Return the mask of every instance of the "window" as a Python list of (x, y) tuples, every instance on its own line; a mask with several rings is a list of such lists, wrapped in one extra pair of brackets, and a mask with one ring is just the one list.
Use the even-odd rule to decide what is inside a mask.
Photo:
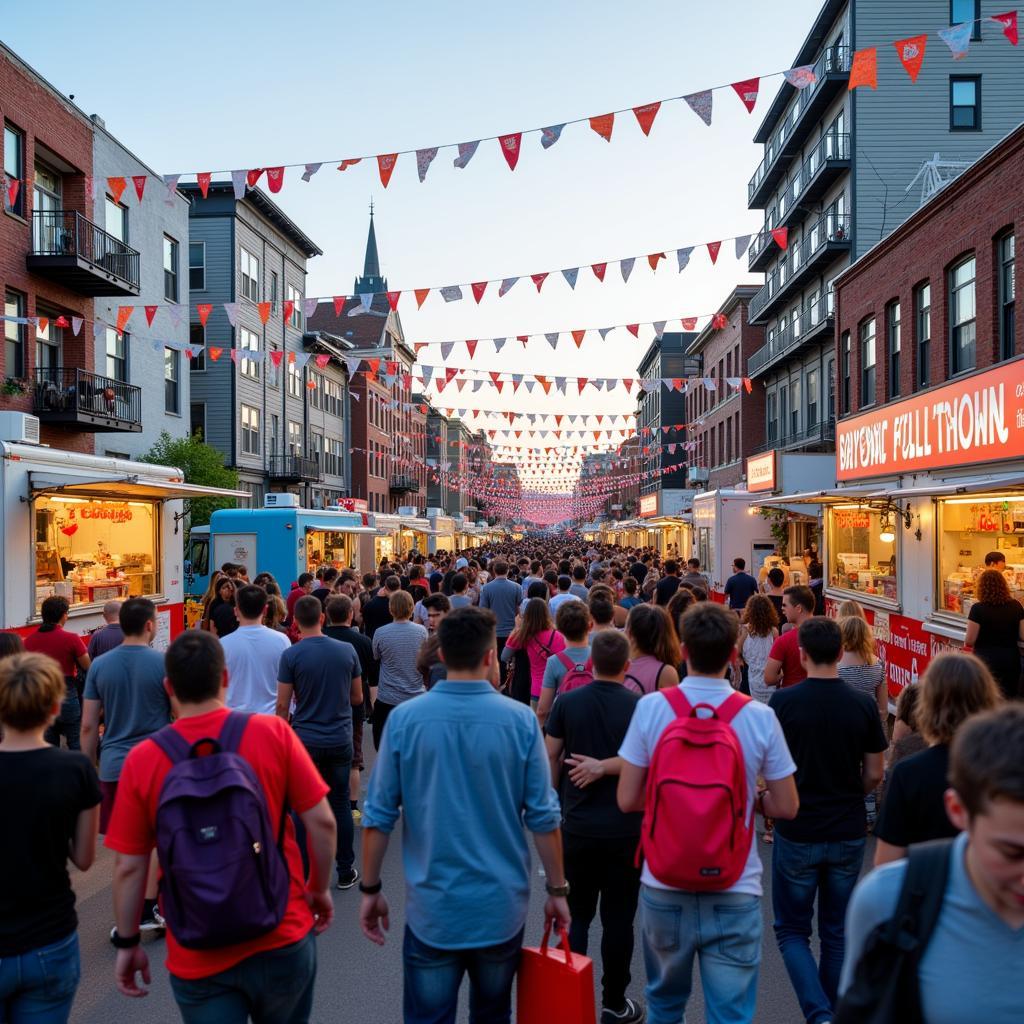
[(981, 27), (980, 0), (950, 0), (950, 26), (955, 26), (969, 22), (973, 22), (971, 40), (981, 40)]
[(240, 251), (241, 288), (242, 295), (254, 302), (260, 301), (259, 294), (259, 260), (242, 247)]
[(114, 201), (112, 197), (105, 196), (104, 225), (106, 232), (122, 242), (127, 243), (129, 239), (128, 220), (128, 211), (127, 207)]
[(792, 436), (796, 436), (800, 430), (800, 408), (801, 396), (800, 398), (801, 384), (798, 377), (793, 383), (792, 390), (792, 404), (790, 410), (790, 423), (791, 427), (790, 432)]
[(948, 274), (948, 286), (950, 310), (950, 373), (955, 374), (974, 368), (976, 353), (976, 318), (975, 285), (976, 261), (973, 254), (951, 269)]
[(981, 131), (981, 80), (980, 76), (950, 76), (950, 131)]
[(818, 424), (819, 380), (818, 370), (812, 370), (807, 373), (806, 381), (807, 397), (807, 431), (813, 430)]
[[(288, 363), (288, 393), (293, 396), (297, 397), (301, 397), (302, 393), (302, 372), (297, 366), (295, 362), (289, 360)], [(284, 356), (288, 360), (288, 355)]]
[(127, 335), (118, 333), (114, 328), (107, 327), (105, 333), (105, 351), (106, 361), (105, 370), (106, 376), (116, 381), (127, 382)]
[(917, 383), (918, 387), (927, 387), (930, 382), (931, 301), (930, 290), (930, 283), (924, 283), (915, 290), (915, 299)]
[[(245, 328), (241, 328), (239, 336), (239, 348), (244, 352), (251, 352), (258, 353), (260, 349), (260, 340), (257, 334)], [(239, 361), (240, 371), (243, 375), (256, 380), (260, 379), (260, 361), (242, 356)]]
[(998, 241), (999, 295), (999, 309), (1000, 355), (1002, 359), (1011, 358), (1015, 353), (1015, 237), (1012, 232), (1002, 236)]
[(829, 423), (834, 421), (836, 412), (835, 404), (836, 392), (835, 363), (834, 359), (828, 362), (827, 367), (827, 383), (828, 387), (827, 404), (827, 415)]
[(178, 274), (178, 242), (166, 235), (163, 238), (164, 298), (171, 302), (178, 302), (179, 295)]
[(271, 414), (270, 419), (270, 436), (269, 440), (270, 448), (270, 454), (274, 456), (278, 452), (280, 433), (280, 419), (278, 414)]
[(189, 339), (189, 346), (192, 352), (190, 363), (190, 371), (201, 372), (206, 370), (205, 346), (206, 342), (206, 331), (202, 324), (190, 324)]
[(310, 457), (314, 459), (322, 471), (324, 463), (324, 439), (323, 434), (311, 433), (310, 438)]
[(179, 380), (180, 370), (180, 352), (165, 347), (164, 352), (165, 386), (165, 412), (177, 414), (180, 410)]
[(852, 348), (850, 332), (846, 331), (842, 336), (841, 343), (841, 371), (842, 375), (841, 390), (841, 410), (843, 414), (848, 414), (851, 410), (851, 354)]
[(289, 421), (288, 426), (288, 454), (294, 456), (301, 456), (303, 452), (302, 424), (294, 421)]
[(278, 273), (274, 271), (269, 271), (269, 299), (272, 311), (276, 313), (279, 291), (278, 282), (279, 280)]
[(315, 373), (311, 373), (310, 378), (310, 382), (313, 386), (309, 388), (309, 403), (311, 408), (316, 409), (322, 409), (324, 404), (323, 399), (323, 377), (319, 374)]
[(886, 311), (887, 344), (888, 360), (888, 398), (893, 399), (900, 395), (900, 382), (899, 378), (901, 345), (901, 309), (899, 301), (894, 301), (888, 304)]
[[(5, 354), (4, 375), (10, 378), (23, 378), (26, 372), (25, 361), (26, 325), (12, 322), (8, 320), (4, 323), (5, 335)], [(24, 294), (8, 289), (5, 293), (5, 305), (4, 316), (25, 318), (26, 301)]]
[(241, 447), (243, 454), (260, 456), (260, 410), (245, 404), (241, 404)]
[(34, 165), (33, 196), (33, 240), (36, 251), (46, 253), (62, 253), (64, 249), (63, 221), (58, 212), (63, 208), (62, 191), (63, 181), (61, 175), (37, 159)]
[(782, 385), (779, 390), (779, 415), (782, 433), (784, 438), (789, 412), (789, 385)]
[(190, 408), (190, 434), (198, 436), (200, 441), (205, 441), (206, 437), (206, 407), (205, 403), (191, 403)]
[[(896, 534), (904, 531), (901, 524), (886, 517), (885, 512), (865, 507), (844, 507), (827, 510), (828, 532), (829, 586), (846, 590), (874, 595), (892, 601), (898, 600), (896, 565)], [(883, 535), (894, 539), (882, 540)]]
[(875, 391), (876, 345), (876, 330), (875, 319), (871, 318), (860, 325), (859, 332), (859, 348), (861, 371), (860, 407), (863, 408), (874, 404), (876, 396)]
[(204, 291), (206, 287), (205, 241), (189, 241), (189, 287), (191, 291)]
[[(24, 134), (10, 124), (4, 123), (4, 171), (9, 180), (17, 179), (20, 184), (14, 203), (7, 207), (11, 212), (24, 217), (25, 207), (24, 195), (25, 191), (24, 156)], [(9, 197), (5, 196), (5, 204)]]
[(733, 442), (732, 419), (731, 417), (726, 420), (726, 455), (725, 460), (727, 463), (733, 461)]
[(36, 355), (35, 364), (38, 371), (49, 371), (55, 380), (62, 366), (63, 329), (56, 327), (55, 322), (56, 317), (37, 308), (37, 314), (49, 316), (49, 321), (45, 329), (40, 325), (35, 328), (36, 344)]
[(291, 326), (301, 330), (302, 328), (302, 295), (300, 290), (294, 286), (289, 284), (287, 287), (287, 299), (293, 303), (292, 313), (289, 322)]

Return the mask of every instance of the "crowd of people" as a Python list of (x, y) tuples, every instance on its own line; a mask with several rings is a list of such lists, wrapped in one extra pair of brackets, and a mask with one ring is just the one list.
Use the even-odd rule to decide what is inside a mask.
[[(544, 538), (472, 551), (385, 559), (373, 574), (326, 566), (287, 582), (228, 563), (212, 578), (199, 623), (156, 652), (157, 607), (145, 597), (110, 603), (89, 643), (66, 628), (68, 602), (57, 596), (42, 602), (42, 625), (25, 639), (0, 632), (0, 795), (10, 828), (0, 851), (0, 1020), (67, 1021), (80, 973), (74, 897), (67, 864), (89, 870), (99, 835), (114, 854), (112, 942), (117, 986), (127, 997), (145, 996), (150, 979), (144, 933), (164, 936), (172, 991), (184, 1022), (309, 1021), (317, 970), (316, 939), (336, 914), (332, 890), (360, 890), (359, 919), (366, 938), (383, 945), (392, 921), (382, 871), (388, 843), (400, 820), (405, 884), (403, 1008), (407, 1023), (454, 1022), (460, 984), (469, 973), (471, 1020), (507, 1023), (532, 885), (527, 832), (532, 834), (546, 885), (545, 917), (583, 955), (600, 927), (600, 1024), (676, 1024), (684, 1017), (696, 958), (709, 1022), (754, 1021), (762, 943), (762, 842), (771, 844), (773, 934), (807, 1023), (900, 1020), (1008, 1022), (1020, 1018), (1013, 970), (1024, 962), (1024, 708), (1015, 703), (1021, 661), (1008, 653), (1024, 617), (989, 580), (966, 636), (977, 652), (938, 654), (890, 712), (889, 693), (864, 609), (850, 600), (825, 617), (820, 586), (788, 586), (780, 569), (756, 579), (738, 557), (719, 604), (697, 559), (662, 558), (656, 551)], [(647, 982), (641, 1000), (630, 971), (638, 938)], [(861, 877), (872, 833), (875, 870)]]

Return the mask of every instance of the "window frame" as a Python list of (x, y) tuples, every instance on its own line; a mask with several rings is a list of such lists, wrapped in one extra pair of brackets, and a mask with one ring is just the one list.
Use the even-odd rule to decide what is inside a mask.
[[(201, 240), (189, 240), (189, 286), (190, 292), (195, 291), (206, 291), (206, 242)], [(192, 256), (195, 249), (201, 250), (202, 256), (202, 260), (200, 264), (193, 264)], [(197, 270), (201, 275), (201, 283), (197, 284), (193, 279), (193, 275)]]
[[(287, 422), (288, 429), (287, 440), (287, 454), (291, 457), (301, 458), (304, 453), (305, 441), (302, 423), (289, 419)], [(293, 427), (298, 429), (293, 431)]]
[[(114, 327), (106, 326), (105, 333), (104, 368), (106, 377), (119, 382), (127, 383), (129, 379), (129, 335), (125, 333), (119, 333)], [(115, 364), (120, 363), (123, 370), (123, 376), (119, 376), (116, 372), (111, 372), (111, 359)], [(112, 337), (114, 342), (114, 355), (111, 354), (111, 343)], [(121, 354), (117, 355), (118, 346)]]
[(303, 385), (302, 376), (302, 372), (295, 361), (290, 360), (287, 353), (283, 360), (287, 365), (287, 393), (293, 397), (302, 397)]
[(851, 412), (852, 386), (852, 339), (850, 331), (844, 331), (840, 340), (840, 396), (841, 414), (846, 415)]
[(293, 303), (292, 315), (288, 322), (288, 325), (299, 330), (303, 330), (302, 315), (302, 304), (303, 300), (301, 290), (292, 284), (286, 284), (286, 298)]
[[(168, 346), (164, 346), (164, 380), (165, 388), (164, 397), (165, 405), (164, 410), (165, 414), (180, 415), (181, 403), (181, 367), (180, 352)], [(171, 375), (167, 374), (169, 369), (173, 371)]]
[[(200, 322), (190, 323), (189, 334), (189, 347), (194, 353), (189, 365), (190, 372), (205, 372), (207, 368), (206, 359), (206, 329)], [(199, 334), (201, 338), (201, 344), (193, 344), (193, 333)]]
[(887, 382), (887, 399), (892, 400), (898, 398), (901, 391), (899, 375), (900, 369), (900, 359), (902, 348), (901, 303), (898, 298), (887, 303), (885, 312), (886, 320)]
[[(244, 247), (240, 246), (239, 268), (240, 272), (240, 294), (254, 303), (260, 301), (260, 259)], [(255, 278), (248, 272), (254, 268), (255, 266)]]
[(818, 414), (820, 387), (818, 369), (814, 368), (807, 371), (805, 380), (806, 398), (806, 431), (811, 431), (819, 427), (820, 420)]
[[(860, 389), (858, 409), (864, 409), (875, 405), (877, 401), (877, 328), (876, 317), (872, 315), (862, 321), (858, 326), (858, 350), (860, 373)], [(867, 359), (867, 346), (870, 342), (870, 364)], [(870, 327), (870, 335), (866, 332)]]
[[(20, 183), (16, 199), (14, 205), (8, 205), (6, 193), (4, 197), (4, 211), (25, 220), (25, 206), (26, 178), (25, 170), (26, 136), (24, 131), (9, 121), (4, 119), (4, 129), (3, 171), (5, 175), (10, 175), (17, 178)], [(17, 140), (17, 169), (7, 167), (7, 141), (8, 133)]]
[(981, 40), (981, 4), (980, 0), (966, 0), (972, 3), (973, 11), (973, 17), (969, 19), (955, 20), (954, 10), (957, 0), (950, 0), (949, 26), (953, 27), (968, 21), (972, 21), (972, 28), (971, 41)]
[[(48, 316), (49, 322), (45, 331), (37, 325), (34, 330), (35, 336), (35, 370), (43, 369), (54, 371), (59, 375), (64, 366), (63, 355), (64, 329), (56, 326), (56, 320), (59, 314), (51, 312), (37, 304), (36, 311), (37, 316)], [(55, 362), (51, 364), (40, 358), (44, 349), (51, 349), (55, 354)]]
[(204, 400), (199, 402), (190, 402), (190, 436), (194, 436), (197, 432), (195, 429), (195, 412), (198, 408), (202, 410), (202, 425), (200, 433), (201, 439), (204, 443), (207, 438), (207, 404)]
[[(975, 252), (971, 252), (950, 265), (946, 272), (947, 291), (948, 331), (948, 350), (950, 377), (973, 370), (977, 367), (977, 260)], [(973, 316), (968, 320), (956, 321), (954, 312), (960, 293), (969, 286), (972, 288)], [(972, 344), (973, 356), (969, 365), (961, 365), (958, 358), (954, 358), (962, 348), (959, 332), (969, 325), (973, 328), (973, 339)], [(959, 269), (969, 263), (974, 263), (973, 274), (969, 281), (957, 286), (954, 285), (954, 277)]]
[[(163, 239), (164, 299), (169, 302), (178, 303), (180, 295), (180, 246), (177, 240), (165, 233)], [(172, 265), (168, 267), (168, 254)]]
[[(240, 351), (260, 353), (261, 349), (261, 339), (258, 333), (244, 326), (239, 328), (239, 347)], [(260, 380), (261, 376), (260, 362), (240, 355), (238, 364), (241, 375), (253, 380)], [(246, 342), (249, 337), (254, 341), (255, 347)]]
[[(111, 195), (105, 193), (104, 212), (104, 230), (125, 244), (129, 244), (130, 220), (128, 207), (124, 204), (116, 201)], [(111, 211), (116, 211), (121, 221), (120, 234), (110, 231), (108, 224)]]
[[(949, 131), (954, 132), (979, 132), (983, 130), (982, 121), (982, 75), (949, 75)], [(965, 105), (955, 105), (954, 100), (955, 85), (969, 83), (974, 85), (975, 91), (973, 109), (975, 113), (973, 124), (967, 125), (956, 125), (955, 120), (955, 109), (971, 109)]]
[[(931, 386), (930, 350), (932, 338), (932, 320), (931, 283), (929, 279), (918, 284), (914, 289), (915, 355), (917, 387), (921, 388)], [(922, 299), (927, 292), (927, 304), (923, 304)]]
[[(4, 377), (14, 379), (24, 379), (27, 375), (27, 325), (5, 320)], [(8, 286), (5, 290), (5, 316), (12, 316), (23, 318), (27, 317), (27, 295)], [(12, 345), (16, 372), (12, 372), (11, 361)], [(7, 307), (14, 307), (12, 311)]]
[[(1000, 360), (1010, 359), (1016, 354), (1015, 325), (1015, 232), (1012, 228), (998, 236), (996, 240), (996, 264), (998, 272), (997, 288), (998, 310), (999, 355)], [(1010, 254), (1005, 253), (1009, 242)]]
[[(244, 403), (240, 403), (240, 448), (241, 454), (258, 458), (262, 457), (261, 446), (262, 441), (261, 424), (261, 410), (257, 407)], [(250, 438), (254, 438), (254, 448), (250, 448)]]

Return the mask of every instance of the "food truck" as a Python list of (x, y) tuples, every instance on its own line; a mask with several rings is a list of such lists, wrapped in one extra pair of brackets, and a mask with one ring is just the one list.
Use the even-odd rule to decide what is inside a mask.
[(107, 600), (144, 596), (156, 602), (158, 614), (156, 646), (164, 648), (183, 627), (183, 574), (184, 501), (197, 497), (242, 497), (246, 493), (186, 484), (179, 469), (50, 448), (38, 443), (38, 419), (27, 414), (0, 413), (0, 437), (20, 437), (17, 441), (1, 440), (0, 506), (5, 540), (0, 557), (3, 583), (0, 598), (1, 628), (26, 635), (39, 626), (41, 604), (48, 596), (63, 596), (70, 604), (67, 630), (83, 635), (103, 624), (102, 607)]
[(426, 512), (428, 521), (433, 532), (428, 538), (428, 553), (433, 554), (440, 551), (454, 552), (456, 545), (455, 537), (456, 531), (455, 520), (444, 515), (441, 509), (427, 508)]
[(435, 535), (433, 527), (427, 519), (417, 515), (415, 509), (411, 509), (405, 514), (387, 514), (375, 513), (373, 522), (379, 534), (374, 541), (374, 564), (367, 571), (379, 564), (382, 558), (399, 558), (406, 557), (412, 553), (427, 554), (430, 549), (431, 538)]

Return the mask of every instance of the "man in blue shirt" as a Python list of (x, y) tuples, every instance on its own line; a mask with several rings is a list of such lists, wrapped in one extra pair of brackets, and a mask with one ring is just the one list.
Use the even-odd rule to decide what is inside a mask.
[(522, 597), (521, 585), (508, 579), (508, 562), (498, 558), (492, 565), (494, 577), (481, 589), (479, 605), (481, 609), (491, 609), (496, 617), (497, 650), (500, 655), (508, 638), (514, 630), (517, 611)]
[(404, 1012), (405, 1022), (454, 1021), (462, 975), (469, 970), (476, 1020), (509, 1021), (512, 985), (519, 959), (530, 890), (530, 859), (524, 827), (531, 831), (548, 880), (545, 919), (563, 930), (569, 926), (568, 893), (562, 864), (559, 802), (553, 789), (542, 736), (531, 708), (500, 696), (490, 681), (495, 669), (495, 615), (483, 609), (463, 608), (449, 613), (438, 625), (441, 656), (448, 675), (421, 698), (401, 704), (391, 713), (371, 779), (363, 814), (363, 868), (361, 926), (368, 939), (382, 945), (391, 922), (379, 875), (391, 833), (403, 814), (403, 862), (407, 894), (404, 945)]

